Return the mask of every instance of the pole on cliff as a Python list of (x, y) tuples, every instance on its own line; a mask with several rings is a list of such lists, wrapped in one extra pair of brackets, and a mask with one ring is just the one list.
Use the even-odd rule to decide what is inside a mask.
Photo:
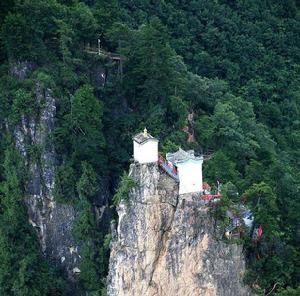
[(98, 42), (98, 53), (100, 56), (101, 45), (101, 41), (99, 37)]

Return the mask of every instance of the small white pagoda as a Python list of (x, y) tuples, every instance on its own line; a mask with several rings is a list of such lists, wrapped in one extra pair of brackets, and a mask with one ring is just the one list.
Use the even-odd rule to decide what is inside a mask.
[(134, 160), (142, 164), (144, 163), (148, 163), (157, 162), (158, 160), (158, 139), (155, 138), (148, 133), (146, 128), (145, 127), (144, 131), (138, 134), (133, 137), (133, 151), (134, 149), (133, 157), (134, 155)]
[(203, 192), (202, 168), (203, 160), (203, 156), (195, 156), (194, 150), (185, 151), (180, 148), (177, 152), (173, 153), (167, 153), (166, 156), (167, 161), (172, 163), (173, 165), (177, 167), (178, 174), (179, 178), (179, 194), (191, 193), (196, 192)]

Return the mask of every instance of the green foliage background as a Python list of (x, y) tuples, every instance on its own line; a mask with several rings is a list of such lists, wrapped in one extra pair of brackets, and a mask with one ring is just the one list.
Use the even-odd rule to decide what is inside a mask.
[[(36, 295), (59, 295), (67, 291), (51, 266), (41, 260), (36, 237), (26, 225), (26, 213), (23, 202), (26, 191), (26, 168), (9, 160), (15, 152), (10, 139), (22, 116), (36, 118), (43, 102), (37, 102), (35, 92), (37, 81), (45, 88), (50, 88), (55, 96), (57, 107), (55, 130), (50, 138), (55, 145), (59, 164), (56, 175), (55, 199), (59, 202), (70, 203), (79, 208), (82, 213), (74, 230), (77, 240), (86, 241), (81, 279), (82, 288), (92, 295), (101, 295), (105, 289), (104, 280), (107, 270), (108, 247), (106, 233), (97, 224), (93, 207), (99, 191), (99, 180), (105, 177), (110, 179), (112, 193), (131, 156), (131, 136), (145, 127), (154, 135), (159, 137), (163, 152), (177, 147), (215, 150), (214, 158), (205, 164), (204, 174), (207, 181), (214, 183), (219, 180), (224, 184), (230, 181), (253, 210), (256, 219), (267, 227), (261, 242), (249, 246), (247, 281), (261, 293), (276, 292), (280, 295), (296, 295), (300, 280), (299, 228), (300, 192), (300, 110), (299, 70), (300, 62), (300, 22), (298, 1), (288, 0), (220, 1), (184, 0), (157, 1), (143, 0), (88, 0), (84, 1), (62, 0), (17, 0), (0, 2), (0, 129), (0, 180), (1, 184), (0, 205), (0, 258), (7, 258), (0, 261), (0, 290), (6, 295), (27, 295), (33, 287)], [(98, 37), (106, 50), (126, 55), (121, 76), (118, 63), (84, 52), (85, 45), (96, 46)], [(25, 61), (30, 63), (33, 69), (25, 79), (19, 80), (10, 72), (11, 66)], [(194, 128), (196, 143), (187, 144), (187, 136), (182, 130), (187, 124), (187, 113), (194, 113)], [(104, 85), (97, 80), (97, 67), (102, 67), (107, 75)], [(18, 242), (9, 247), (12, 233), (19, 233)], [(28, 268), (35, 266), (28, 279), (24, 277)], [(26, 147), (38, 158), (38, 148)], [(16, 222), (7, 225), (7, 218)], [(26, 256), (19, 250), (28, 249)]]

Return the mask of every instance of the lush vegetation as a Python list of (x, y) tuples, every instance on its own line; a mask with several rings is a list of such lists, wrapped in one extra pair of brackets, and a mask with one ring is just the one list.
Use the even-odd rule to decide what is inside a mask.
[(9, 145), (5, 153), (3, 181), (0, 188), (1, 205), (0, 210), (0, 258), (1, 262), (0, 269), (0, 291), (1, 295), (29, 295), (41, 296), (48, 295), (63, 295), (66, 291), (66, 286), (64, 281), (56, 270), (48, 265), (41, 253), (37, 238), (31, 226), (29, 225), (24, 200), (24, 187), (23, 162), (18, 152)]
[(118, 189), (113, 197), (112, 201), (114, 206), (117, 207), (120, 203), (122, 201), (128, 202), (129, 200), (129, 191), (136, 185), (134, 180), (129, 176), (128, 176), (126, 172), (124, 172), (119, 183)]
[[(56, 201), (73, 205), (81, 211), (74, 230), (74, 236), (85, 243), (80, 286), (92, 295), (104, 294), (104, 280), (107, 269), (108, 238), (98, 224), (93, 207), (99, 194), (100, 179), (109, 177), (112, 192), (131, 158), (131, 135), (147, 126), (152, 135), (159, 136), (162, 149), (166, 151), (177, 147), (215, 150), (214, 157), (205, 164), (204, 172), (206, 180), (214, 184), (219, 179), (224, 185), (230, 181), (241, 197), (253, 210), (256, 219), (266, 227), (260, 243), (249, 245), (249, 272), (246, 279), (260, 294), (296, 295), (300, 280), (299, 222), (300, 196), (300, 126), (299, 122), (300, 104), (300, 29), (299, 8), (295, 0), (213, 1), (87, 0), (83, 1), (63, 0), (17, 0), (0, 2), (0, 129), (0, 186), (0, 293), (7, 295), (44, 295), (60, 295), (63, 291), (63, 280), (57, 280), (56, 271), (41, 259), (35, 235), (27, 225), (23, 198), (26, 194), (26, 170), (10, 143), (15, 130), (24, 117), (37, 118), (44, 103), (36, 99), (37, 82), (43, 90), (50, 88), (56, 99), (57, 107), (55, 129), (49, 140), (54, 143), (58, 162), (54, 192)], [(86, 45), (96, 46), (98, 37), (105, 49), (125, 55), (126, 59), (122, 64), (84, 51)], [(187, 135), (181, 130), (186, 126), (188, 113), (194, 113), (193, 127), (196, 141), (187, 144)], [(31, 70), (20, 80), (10, 70), (21, 61)], [(38, 159), (41, 148), (26, 142), (27, 154), (31, 160)], [(105, 82), (99, 83), (100, 69), (105, 71)], [(124, 176), (120, 189), (126, 185)]]

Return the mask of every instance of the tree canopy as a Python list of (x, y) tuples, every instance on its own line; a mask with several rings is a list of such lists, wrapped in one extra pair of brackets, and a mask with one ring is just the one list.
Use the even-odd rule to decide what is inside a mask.
[[(265, 230), (260, 243), (248, 246), (248, 283), (258, 288), (259, 293), (276, 293), (280, 295), (297, 295), (300, 279), (299, 253), (300, 165), (300, 89), (300, 33), (299, 4), (295, 0), (211, 1), (172, 0), (168, 1), (96, 0), (75, 1), (69, 0), (26, 0), (22, 1), (1, 1), (0, 6), (0, 180), (0, 294), (10, 295), (58, 295), (63, 293), (63, 282), (51, 265), (42, 259), (36, 237), (27, 222), (24, 202), (29, 173), (24, 160), (13, 147), (15, 132), (25, 119), (32, 120), (40, 116), (44, 103), (36, 98), (37, 84), (45, 91), (51, 90), (56, 101), (55, 128), (49, 139), (54, 146), (56, 157), (54, 198), (58, 202), (71, 204), (81, 212), (74, 228), (74, 236), (85, 245), (80, 282), (82, 289), (93, 295), (101, 295), (105, 289), (104, 279), (107, 271), (108, 243), (107, 229), (99, 225), (94, 211), (100, 190), (97, 185), (104, 178), (108, 179), (111, 194), (120, 185), (113, 201), (117, 204), (126, 194), (130, 182), (122, 172), (127, 168), (132, 153), (131, 136), (146, 126), (151, 133), (159, 138), (163, 152), (181, 147), (187, 149), (214, 150), (213, 158), (204, 164), (204, 179), (214, 184), (218, 179), (228, 188), (234, 188), (252, 209), (257, 223), (264, 224)], [(121, 63), (104, 56), (88, 53), (87, 48), (97, 49), (99, 39), (104, 50), (126, 56)], [(195, 141), (190, 143), (184, 130), (190, 123)], [(28, 151), (42, 149), (26, 142)], [(193, 119), (189, 124), (187, 117), (192, 115)]]

